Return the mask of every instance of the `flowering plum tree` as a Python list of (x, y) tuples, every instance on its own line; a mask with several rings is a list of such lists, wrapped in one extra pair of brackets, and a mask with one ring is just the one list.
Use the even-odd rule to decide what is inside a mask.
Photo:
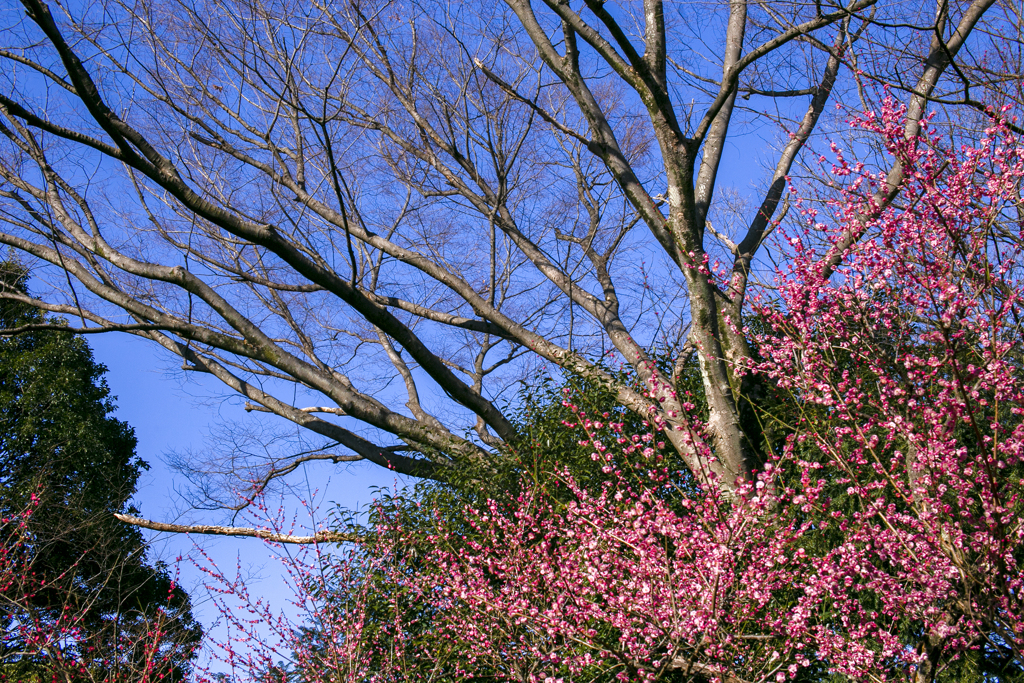
[(906, 657), (908, 643), (891, 627), (911, 620), (920, 639), (913, 649), (920, 677), (929, 681), (950, 653), (980, 646), (997, 653), (1019, 673), (1022, 660), (1021, 543), (1022, 368), (1020, 351), (1022, 302), (1022, 233), (1020, 189), (1024, 158), (1020, 140), (996, 124), (976, 146), (951, 149), (934, 133), (910, 142), (897, 135), (903, 110), (888, 99), (880, 112), (860, 119), (859, 125), (882, 136), (891, 155), (910, 171), (900, 190), (899, 202), (878, 213), (873, 204), (881, 179), (839, 155), (835, 175), (853, 180), (841, 200), (830, 205), (832, 222), (843, 225), (861, 224), (870, 238), (841, 253), (829, 240), (815, 249), (809, 236), (820, 229), (834, 236), (811, 210), (808, 231), (789, 238), (797, 257), (780, 279), (782, 308), (762, 307), (778, 335), (778, 343), (762, 344), (766, 360), (757, 368), (793, 394), (799, 410), (789, 450), (815, 453), (825, 472), (856, 504), (846, 510), (821, 508), (837, 520), (842, 541), (816, 562), (817, 591), (824, 591), (845, 622), (854, 624), (879, 645), (874, 655), (858, 643), (841, 644), (831, 657), (864, 658), (869, 671), (882, 658)]
[[(800, 680), (1013, 680), (1024, 674), (1022, 462), (1024, 400), (1020, 327), (1024, 304), (1020, 183), (1024, 173), (1024, 144), (997, 121), (975, 145), (952, 148), (924, 122), (919, 137), (905, 138), (905, 110), (887, 99), (879, 112), (859, 117), (854, 125), (880, 140), (905, 175), (896, 191), (880, 198), (886, 179), (834, 149), (833, 181), (842, 192), (826, 204), (798, 203), (807, 221), (800, 229), (779, 230), (795, 256), (753, 303), (762, 325), (746, 332), (758, 350), (757, 359), (737, 372), (756, 373), (787, 399), (759, 417), (777, 422), (779, 438), (762, 468), (732, 494), (723, 492), (711, 470), (679, 480), (659, 423), (640, 435), (565, 400), (576, 416), (564, 429), (583, 431), (581, 442), (604, 475), (604, 484), (583, 486), (568, 470), (528, 482), (518, 494), (467, 511), (464, 521), (428, 512), (430, 533), (419, 537), (407, 510), (382, 505), (362, 551), (326, 561), (315, 555), (296, 585), (314, 620), (312, 631), (280, 632), (300, 680), (433, 680), (471, 677), (526, 681), (655, 680), (771, 681)], [(680, 403), (695, 414), (697, 398), (676, 392)], [(387, 586), (387, 597), (372, 596), (374, 586)], [(683, 437), (706, 444), (700, 433)]]

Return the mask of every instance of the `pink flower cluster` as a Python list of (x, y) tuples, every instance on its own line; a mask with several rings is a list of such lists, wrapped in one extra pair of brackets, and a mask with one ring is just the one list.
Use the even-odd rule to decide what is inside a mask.
[[(1024, 175), (1024, 147), (1005, 127), (995, 124), (977, 144), (952, 149), (925, 124), (921, 138), (904, 139), (902, 111), (888, 99), (880, 113), (862, 117), (857, 124), (881, 137), (905, 176), (893, 201), (887, 202), (886, 178), (838, 156), (834, 175), (849, 182), (841, 198), (828, 204), (827, 217), (805, 209), (808, 222), (802, 233), (787, 235), (795, 256), (778, 278), (778, 298), (762, 297), (757, 308), (774, 330), (761, 339), (765, 361), (755, 368), (788, 392), (800, 410), (787, 452), (819, 463), (815, 474), (842, 486), (852, 502), (843, 509), (820, 508), (843, 534), (844, 541), (814, 562), (814, 574), (806, 579), (804, 601), (827, 600), (844, 627), (831, 633), (818, 629), (819, 654), (840, 672), (855, 676), (880, 668), (880, 662), (924, 656), (925, 635), (948, 657), (969, 648), (990, 647), (1021, 663), (1024, 627), (1020, 590), (1022, 579), (1021, 457), (1024, 446), (1021, 339), (1024, 227), (1021, 221), (1020, 183)], [(902, 628), (909, 622), (920, 634), (918, 642), (908, 642)], [(850, 232), (860, 237), (844, 253), (836, 253)]]

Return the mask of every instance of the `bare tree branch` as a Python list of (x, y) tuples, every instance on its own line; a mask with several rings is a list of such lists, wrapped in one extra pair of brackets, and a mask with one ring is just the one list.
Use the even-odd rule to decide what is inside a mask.
[(191, 534), (253, 537), (276, 543), (289, 544), (352, 543), (360, 543), (363, 539), (359, 535), (329, 531), (322, 531), (310, 536), (297, 536), (279, 533), (268, 530), (242, 527), (234, 527), (210, 525), (183, 525), (158, 522), (127, 515), (114, 513), (118, 520), (131, 525), (156, 531)]
[[(328, 439), (356, 457), (410, 476), (444, 480), (460, 467), (487, 468), (525, 434), (508, 396), (539, 367), (585, 376), (661, 431), (700, 482), (714, 479), (727, 494), (759, 468), (771, 451), (749, 409), (761, 394), (751, 375), (736, 372), (754, 356), (743, 331), (748, 282), (767, 261), (764, 244), (788, 211), (786, 186), (830, 121), (829, 106), (858, 110), (873, 107), (872, 83), (907, 101), (907, 139), (916, 137), (925, 108), (942, 101), (948, 128), (971, 125), (996, 91), (1024, 92), (1012, 56), (1020, 37), (1019, 12), (993, 13), (994, 0), (922, 8), (884, 0), (731, 2), (697, 9), (685, 4), (508, 0), (488, 7), (484, 23), (439, 4), (314, 3), (297, 15), (265, 1), (165, 5), (165, 0), (102, 4), (102, 21), (88, 8), (23, 0), (26, 11), (0, 51), (0, 241), (27, 259), (40, 276), (38, 293), (0, 292), (80, 323), (66, 332), (122, 331), (150, 340), (242, 397), (251, 414)], [(677, 390), (694, 354), (706, 407), (695, 408)], [(904, 178), (895, 164), (875, 203), (882, 207)], [(296, 457), (267, 455), (275, 476), (296, 470)], [(0, 334), (54, 330), (54, 320)], [(757, 189), (733, 188), (738, 167)], [(833, 257), (864, 236), (852, 229)]]

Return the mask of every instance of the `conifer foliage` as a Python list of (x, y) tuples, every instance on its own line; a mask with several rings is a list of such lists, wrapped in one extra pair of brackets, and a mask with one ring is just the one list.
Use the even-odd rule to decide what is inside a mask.
[[(112, 416), (114, 405), (103, 377), (106, 368), (96, 362), (84, 338), (44, 329), (0, 339), (0, 627), (0, 681), (133, 681), (184, 678), (202, 632), (192, 617), (189, 597), (174, 581), (166, 566), (150, 564), (140, 530), (117, 521), (113, 514), (127, 512), (145, 462), (135, 454), (136, 439), (130, 426)], [(0, 300), (0, 327), (17, 328), (45, 322), (38, 309), (13, 299)], [(26, 272), (15, 262), (0, 263), (0, 279), (6, 289), (25, 292)]]

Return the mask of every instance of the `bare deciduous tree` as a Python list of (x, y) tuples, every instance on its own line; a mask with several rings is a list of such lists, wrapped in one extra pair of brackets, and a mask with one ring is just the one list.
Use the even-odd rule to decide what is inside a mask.
[[(280, 415), (318, 438), (310, 451), (266, 464), (261, 481), (285, 475), (309, 460), (366, 460), (414, 477), (441, 478), (463, 462), (485, 463), (517, 430), (502, 407), (509, 382), (540, 362), (585, 375), (611, 389), (624, 406), (656, 421), (698, 477), (715, 476), (727, 490), (756, 469), (762, 445), (748, 402), (759, 389), (733, 370), (753, 353), (742, 332), (745, 296), (767, 238), (786, 212), (787, 185), (814, 135), (833, 130), (832, 105), (858, 111), (877, 99), (883, 85), (906, 103), (906, 135), (914, 136), (927, 107), (947, 112), (952, 123), (978, 117), (988, 104), (1019, 100), (1020, 9), (1008, 0), (937, 1), (931, 8), (881, 0), (734, 0), (700, 3), (527, 0), (460, 4), (371, 0), (114, 0), (82, 7), (23, 0), (24, 16), (4, 12), (0, 173), (0, 242), (49, 265), (66, 280), (31, 302), (69, 318), (80, 332), (122, 331), (152, 340), (183, 359), (185, 369), (212, 375), (246, 399), (248, 409)], [(699, 429), (674, 391), (674, 375), (696, 352), (709, 408)], [(763, 171), (750, 193), (716, 190), (729, 159)], [(626, 363), (647, 390), (622, 382), (600, 361), (608, 354)], [(896, 164), (877, 196), (879, 207), (889, 201), (903, 176)], [(297, 383), (315, 405), (296, 406), (291, 397)], [(834, 248), (836, 255), (863, 235), (851, 231)]]

